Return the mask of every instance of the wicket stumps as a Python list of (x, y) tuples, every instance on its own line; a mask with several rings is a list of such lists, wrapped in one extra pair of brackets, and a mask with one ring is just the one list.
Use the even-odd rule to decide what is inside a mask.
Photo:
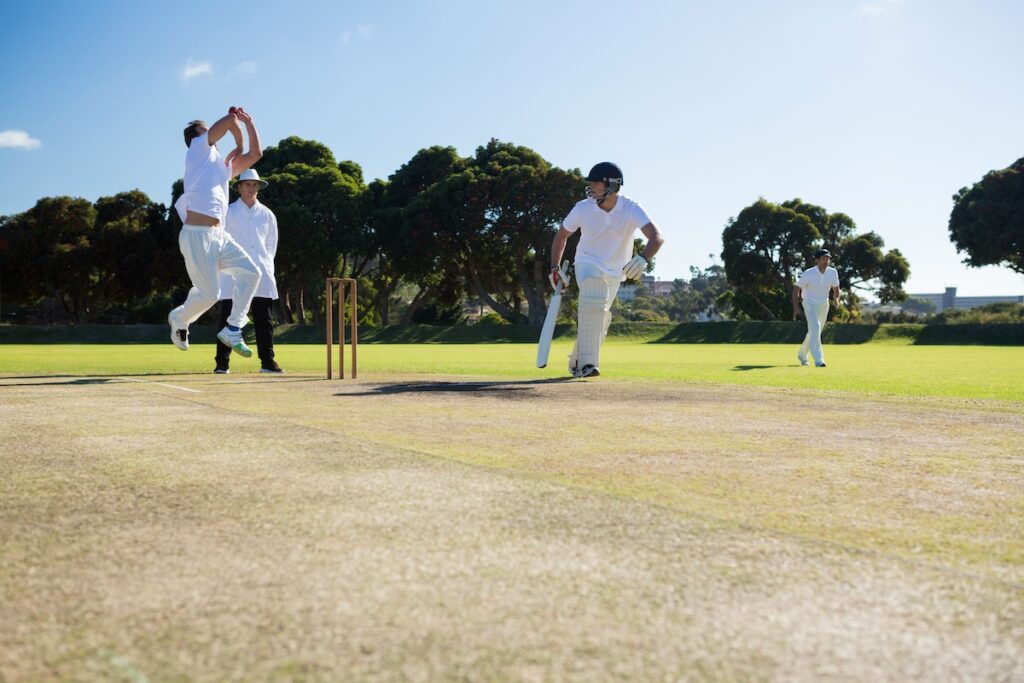
[(326, 376), (328, 380), (332, 378), (333, 307), (333, 291), (336, 284), (338, 288), (338, 296), (337, 317), (339, 378), (344, 380), (344, 358), (345, 332), (344, 328), (346, 289), (350, 289), (350, 333), (352, 376), (354, 380), (357, 376), (357, 351), (358, 339), (357, 316), (357, 287), (356, 280), (351, 278), (332, 278), (326, 278), (326, 337), (327, 365)]

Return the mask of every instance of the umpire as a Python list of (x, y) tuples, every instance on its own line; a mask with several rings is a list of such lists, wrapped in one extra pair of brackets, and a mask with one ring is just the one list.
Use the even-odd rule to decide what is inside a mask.
[[(274, 272), (274, 260), (278, 244), (278, 227), (276, 217), (273, 212), (257, 200), (259, 191), (267, 187), (268, 183), (260, 178), (254, 168), (242, 173), (234, 186), (241, 197), (228, 207), (224, 230), (246, 251), (262, 274), (251, 307), (251, 315), (254, 323), (258, 355), (261, 361), (261, 373), (284, 373), (275, 359), (271, 313), (273, 301), (279, 297)], [(218, 341), (215, 359), (216, 363), (215, 374), (228, 374), (231, 348)], [(220, 292), (229, 292), (233, 291), (234, 283), (231, 277), (222, 273), (220, 281)], [(219, 309), (222, 326), (231, 309), (231, 299), (221, 300)]]

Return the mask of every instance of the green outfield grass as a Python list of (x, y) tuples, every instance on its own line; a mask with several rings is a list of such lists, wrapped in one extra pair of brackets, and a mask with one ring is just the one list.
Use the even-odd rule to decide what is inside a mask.
[[(610, 339), (603, 350), (602, 369), (608, 378), (652, 381), (721, 383), (881, 395), (996, 400), (1024, 403), (1024, 349), (1013, 347), (890, 345), (886, 344), (836, 345), (827, 348), (827, 369), (798, 366), (793, 345), (740, 344), (665, 345)], [(536, 347), (532, 344), (364, 344), (359, 347), (359, 367), (362, 375), (385, 379), (387, 375), (415, 373), (477, 376), (524, 379), (566, 376), (565, 361), (572, 341), (555, 342), (547, 369), (534, 368)], [(213, 369), (214, 346), (197, 344), (185, 353), (166, 345), (30, 345), (8, 344), (0, 346), (0, 374), (41, 375), (87, 375), (208, 373)], [(322, 344), (278, 345), (278, 361), (292, 374), (323, 374), (326, 354)], [(235, 374), (258, 371), (259, 360), (234, 357), (232, 368)]]

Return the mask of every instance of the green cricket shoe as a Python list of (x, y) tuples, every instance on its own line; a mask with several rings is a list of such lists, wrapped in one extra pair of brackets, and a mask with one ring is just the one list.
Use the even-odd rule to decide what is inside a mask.
[(253, 352), (245, 343), (241, 330), (235, 331), (226, 326), (217, 334), (217, 338), (224, 344), (230, 347), (237, 353), (243, 357), (248, 358), (252, 356)]

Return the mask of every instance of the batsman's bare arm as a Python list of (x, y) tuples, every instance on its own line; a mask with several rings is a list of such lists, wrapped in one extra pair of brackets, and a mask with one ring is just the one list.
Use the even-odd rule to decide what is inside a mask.
[(225, 116), (215, 122), (209, 129), (207, 135), (208, 143), (212, 146), (222, 139), (226, 134), (230, 132), (234, 138), (236, 149), (240, 155), (243, 144), (241, 129), (239, 125), (237, 116), (233, 113)]
[(648, 240), (643, 252), (643, 258), (650, 263), (651, 260), (660, 249), (665, 240), (663, 236), (655, 225), (649, 222), (641, 228), (641, 232)]
[(799, 318), (802, 311), (802, 289), (798, 286), (794, 285), (792, 292), (793, 314), (793, 320), (797, 320)]
[(239, 154), (232, 158), (232, 176), (236, 176), (255, 165), (262, 157), (262, 148), (260, 138), (252, 117), (241, 108), (237, 108), (237, 118), (245, 125), (249, 143), (249, 150), (243, 154)]
[(575, 231), (566, 230), (564, 226), (559, 228), (553, 241), (551, 249), (551, 269), (555, 270), (559, 268), (566, 245), (569, 238)]

